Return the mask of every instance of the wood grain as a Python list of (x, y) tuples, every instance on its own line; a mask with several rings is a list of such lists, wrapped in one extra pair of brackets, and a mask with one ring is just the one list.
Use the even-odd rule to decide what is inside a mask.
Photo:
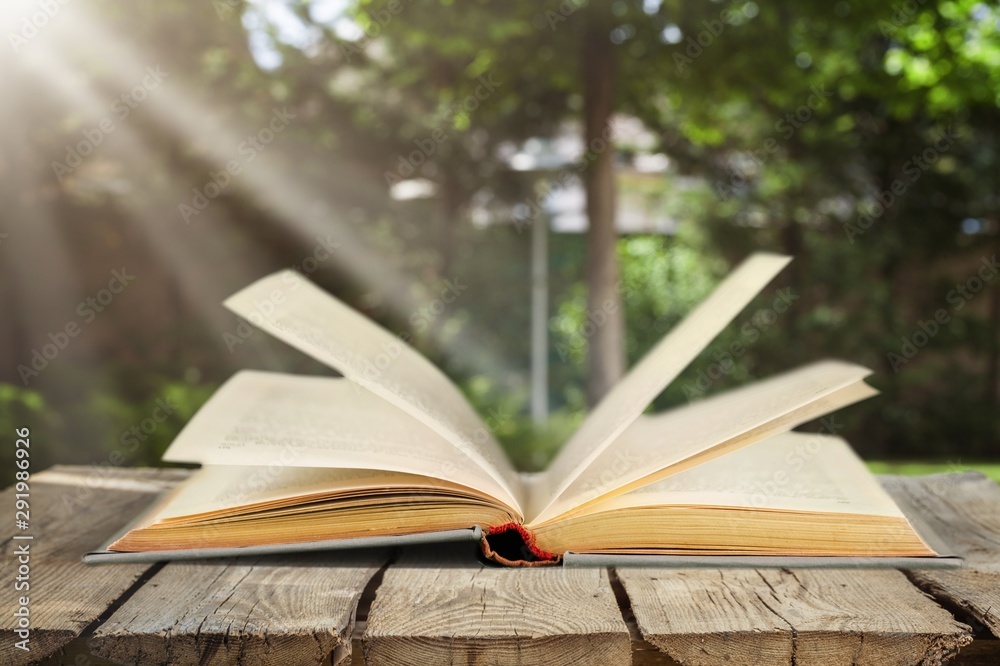
[(963, 647), (958, 656), (952, 661), (948, 662), (948, 666), (997, 666), (1000, 662), (1000, 640), (982, 640), (977, 638), (973, 643), (967, 646)]
[(630, 664), (631, 640), (604, 569), (566, 569), (555, 567), (509, 569), (483, 564), (468, 556), (453, 554), (443, 558), (440, 550), (424, 549), (408, 553), (387, 570), (369, 613), (363, 641), (366, 664), (373, 666), (392, 664), (541, 664), (551, 666), (563, 664)]
[[(93, 655), (89, 652), (89, 639), (77, 638), (43, 661), (37, 666), (114, 666), (115, 663)], [(962, 649), (958, 656), (947, 662), (948, 666), (995, 666), (1000, 663), (1000, 640), (977, 640)], [(633, 635), (632, 644), (632, 666), (683, 666), (670, 658), (649, 643)], [(364, 622), (360, 621), (355, 624), (352, 653), (350, 661), (343, 662), (344, 666), (365, 666), (361, 636), (364, 632)], [(320, 666), (331, 666), (331, 662), (327, 660)], [(762, 664), (766, 662), (756, 662)]]
[(955, 610), (961, 620), (977, 628), (983, 628), (1000, 638), (1000, 486), (977, 471), (965, 473), (916, 477), (887, 476), (882, 478), (883, 487), (900, 501), (912, 504), (926, 523), (965, 560), (965, 566), (959, 570), (913, 571), (907, 573), (916, 584), (947, 606)]
[(352, 630), (359, 600), (367, 584), (389, 558), (388, 551), (332, 552), (327, 553), (169, 563), (114, 613), (95, 633), (90, 646), (94, 654), (116, 662), (144, 666), (193, 663), (218, 665), (321, 664), (332, 655), (334, 664), (350, 660)]
[[(362, 589), (370, 600), (387, 553), (334, 553), (166, 564), (83, 565), (79, 556), (103, 543), (163, 490), (186, 478), (186, 471), (61, 466), (33, 476), (31, 492), (31, 570), (32, 652), (7, 649), (14, 642), (12, 615), (0, 616), (0, 666), (42, 660), (46, 665), (113, 662), (143, 664), (192, 663), (215, 664), (433, 663), (522, 664), (858, 664), (1000, 664), (1000, 595), (1000, 487), (977, 473), (910, 478), (884, 477), (883, 484), (896, 497), (916, 507), (926, 522), (967, 559), (965, 569), (928, 571), (619, 569), (610, 579), (604, 569), (507, 570), (484, 565), (449, 548), (410, 549), (386, 571), (366, 620)], [(4, 579), (13, 580), (16, 565), (12, 525), (1, 530)], [(974, 629), (978, 639), (949, 661), (970, 638), (968, 629), (916, 588), (914, 582)], [(0, 501), (13, 507), (13, 490), (5, 490)], [(362, 615), (352, 633), (359, 604)]]
[[(76, 637), (139, 579), (151, 565), (133, 564), (109, 567), (94, 567), (83, 564), (81, 558), (85, 552), (98, 548), (152, 501), (159, 493), (186, 478), (188, 472), (181, 470), (120, 469), (113, 467), (58, 466), (31, 476), (29, 483), (30, 520), (28, 531), (17, 530), (17, 535), (32, 535), (31, 541), (14, 540), (13, 514), (0, 527), (0, 576), (9, 587), (3, 598), (9, 600), (0, 616), (0, 665), (25, 664), (45, 658)], [(14, 600), (23, 595), (28, 595), (31, 615), (30, 652), (12, 647), (16, 639), (13, 612)], [(18, 565), (16, 549), (25, 542), (30, 544), (30, 589), (26, 592), (12, 590)], [(8, 487), (0, 496), (0, 505), (13, 512), (15, 491)]]
[(889, 570), (686, 570), (622, 568), (615, 571), (626, 589), (642, 636), (676, 661), (686, 665), (743, 664), (868, 664), (878, 666), (943, 663), (972, 639), (967, 628), (910, 584), (900, 572)]

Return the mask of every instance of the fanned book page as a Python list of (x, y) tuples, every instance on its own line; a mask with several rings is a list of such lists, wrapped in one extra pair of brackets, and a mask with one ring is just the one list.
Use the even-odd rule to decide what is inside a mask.
[(645, 408), (751, 301), (790, 259), (756, 254), (739, 266), (715, 291), (642, 359), (585, 421), (547, 471), (527, 477), (516, 473), (485, 425), (445, 375), (401, 341), (295, 273), (285, 271), (260, 280), (229, 299), (225, 305), (255, 325), (344, 374), (344, 378), (305, 377), (254, 371), (240, 372), (216, 392), (171, 445), (164, 458), (205, 465), (140, 522), (87, 561), (146, 561), (403, 543), (419, 539), (443, 543), (476, 537), (486, 558), (515, 567), (554, 564), (572, 557), (617, 557), (626, 565), (631, 556), (716, 556), (848, 559), (869, 567), (880, 558), (896, 568), (949, 559), (923, 526), (917, 529), (840, 439), (787, 432), (795, 426), (878, 393), (863, 380), (871, 371), (850, 363), (823, 361), (658, 414), (641, 415)]
[(834, 361), (818, 363), (659, 414), (639, 417), (565, 489), (558, 499), (544, 512), (530, 519), (530, 524), (537, 525), (552, 521), (589, 503), (620, 494), (723, 455), (878, 393), (861, 380), (872, 372), (860, 366)]
[(601, 401), (555, 458), (532, 497), (530, 514), (543, 517), (552, 515), (551, 507), (574, 481), (645, 409), (752, 300), (791, 261), (790, 257), (763, 253), (753, 255), (734, 270), (711, 294), (660, 341)]
[(413, 534), (461, 529), (478, 524), (499, 524), (516, 519), (511, 513), (488, 498), (462, 486), (424, 476), (374, 470), (226, 465), (208, 465), (194, 473), (188, 482), (164, 498), (142, 521), (108, 546), (110, 550), (139, 551), (216, 549), (221, 548), (244, 549), (263, 544), (306, 544), (317, 541), (363, 538), (375, 534)]
[(434, 365), (404, 342), (292, 271), (284, 271), (261, 279), (226, 300), (225, 306), (261, 329), (341, 373), (347, 378), (393, 404), (428, 426), (490, 474), (512, 498), (518, 494), (519, 478), (490, 431), (452, 382)]
[(597, 503), (565, 519), (534, 529), (539, 544), (555, 550), (597, 553), (676, 554), (810, 555), (871, 558), (882, 556), (922, 558), (937, 555), (843, 440), (823, 434), (783, 433), (631, 492)]
[(304, 376), (244, 370), (225, 383), (196, 414), (164, 453), (163, 460), (178, 462), (194, 462), (210, 465), (257, 465), (263, 467), (312, 467), (381, 470), (422, 475), (476, 488), (517, 511), (517, 501), (483, 468), (465, 456), (456, 455), (455, 447), (436, 431), (389, 402), (346, 379)]
[(458, 487), (422, 476), (378, 470), (294, 467), (279, 466), (265, 469), (257, 465), (226, 464), (222, 465), (206, 465), (194, 473), (182, 492), (166, 496), (156, 514), (156, 522), (167, 524), (178, 518), (190, 523), (260, 511), (265, 508), (300, 505), (303, 498), (327, 495), (370, 495), (402, 487), (427, 492)]
[(590, 512), (607, 511), (628, 507), (674, 505), (731, 507), (752, 510), (796, 511), (819, 511), (835, 513), (862, 514), (901, 518), (903, 513), (844, 440), (838, 437), (816, 433), (789, 432), (770, 437), (756, 444), (594, 506)]

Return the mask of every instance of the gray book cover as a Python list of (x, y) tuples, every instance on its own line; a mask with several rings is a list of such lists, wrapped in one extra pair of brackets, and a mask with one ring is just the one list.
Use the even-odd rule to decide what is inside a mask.
[[(562, 561), (564, 567), (609, 567), (706, 568), (862, 568), (935, 569), (960, 567), (963, 561), (922, 521), (910, 516), (908, 507), (904, 511), (922, 538), (940, 555), (936, 557), (837, 557), (791, 556), (602, 554), (565, 552)], [(366, 548), (389, 548), (428, 544), (440, 544), (446, 548), (462, 547), (454, 544), (464, 544), (471, 550), (476, 550), (484, 532), (479, 526), (464, 529), (391, 536), (367, 537), (231, 548), (217, 548), (132, 552), (118, 552), (105, 549), (86, 553), (83, 562), (90, 564), (175, 561), (244, 556), (257, 556)], [(116, 535), (108, 545), (120, 536)]]

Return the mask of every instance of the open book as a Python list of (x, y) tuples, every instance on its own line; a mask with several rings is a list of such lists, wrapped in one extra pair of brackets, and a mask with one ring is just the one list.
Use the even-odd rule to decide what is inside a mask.
[(203, 465), (102, 552), (89, 554), (86, 560), (165, 559), (237, 553), (255, 553), (480, 537), (484, 554), (497, 561), (516, 565), (559, 562), (564, 555), (637, 556), (717, 556), (827, 558), (935, 558), (941, 550), (913, 525), (843, 440), (832, 436), (789, 432), (796, 426), (877, 393), (862, 380), (871, 372), (853, 364), (827, 360), (658, 414), (643, 415), (645, 408), (788, 263), (788, 257), (758, 254), (741, 264), (705, 301), (658, 343), (594, 409), (544, 472), (525, 476), (514, 469), (487, 427), (448, 378), (407, 344), (290, 270), (265, 277), (228, 299), (224, 305), (251, 323), (343, 374), (342, 379), (241, 371), (218, 390), (167, 449), (164, 460)]

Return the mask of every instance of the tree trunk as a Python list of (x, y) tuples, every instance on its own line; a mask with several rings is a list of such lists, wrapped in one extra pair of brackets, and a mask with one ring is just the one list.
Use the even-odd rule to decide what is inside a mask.
[(609, 38), (610, 22), (602, 9), (594, 9), (583, 46), (584, 129), (585, 149), (592, 159), (584, 174), (588, 220), (586, 272), (588, 328), (587, 375), (587, 399), (591, 406), (597, 403), (623, 375), (625, 367), (624, 328), (624, 312), (619, 285), (619, 269), (616, 255), (614, 153), (611, 138), (610, 123), (614, 102), (616, 72), (613, 46)]
[[(993, 290), (990, 311), (990, 328), (992, 332), (988, 346), (988, 357), (986, 383), (983, 408), (989, 412), (995, 413), (1000, 406), (1000, 286), (995, 284), (991, 286)], [(984, 451), (989, 451), (992, 444), (1000, 435), (1000, 423), (996, 423), (992, 435), (994, 441), (989, 441), (990, 435), (987, 435)], [(994, 171), (994, 192), (1000, 185), (1000, 168)], [(1000, 235), (991, 243), (995, 249), (1000, 250)], [(994, 219), (1000, 219), (1000, 208), (994, 206)], [(992, 144), (997, 145), (998, 133), (993, 131), (994, 140)]]
[(984, 408), (995, 413), (1000, 409), (1000, 286), (992, 285), (992, 297), (990, 311), (990, 328), (992, 332), (988, 346), (988, 356)]

